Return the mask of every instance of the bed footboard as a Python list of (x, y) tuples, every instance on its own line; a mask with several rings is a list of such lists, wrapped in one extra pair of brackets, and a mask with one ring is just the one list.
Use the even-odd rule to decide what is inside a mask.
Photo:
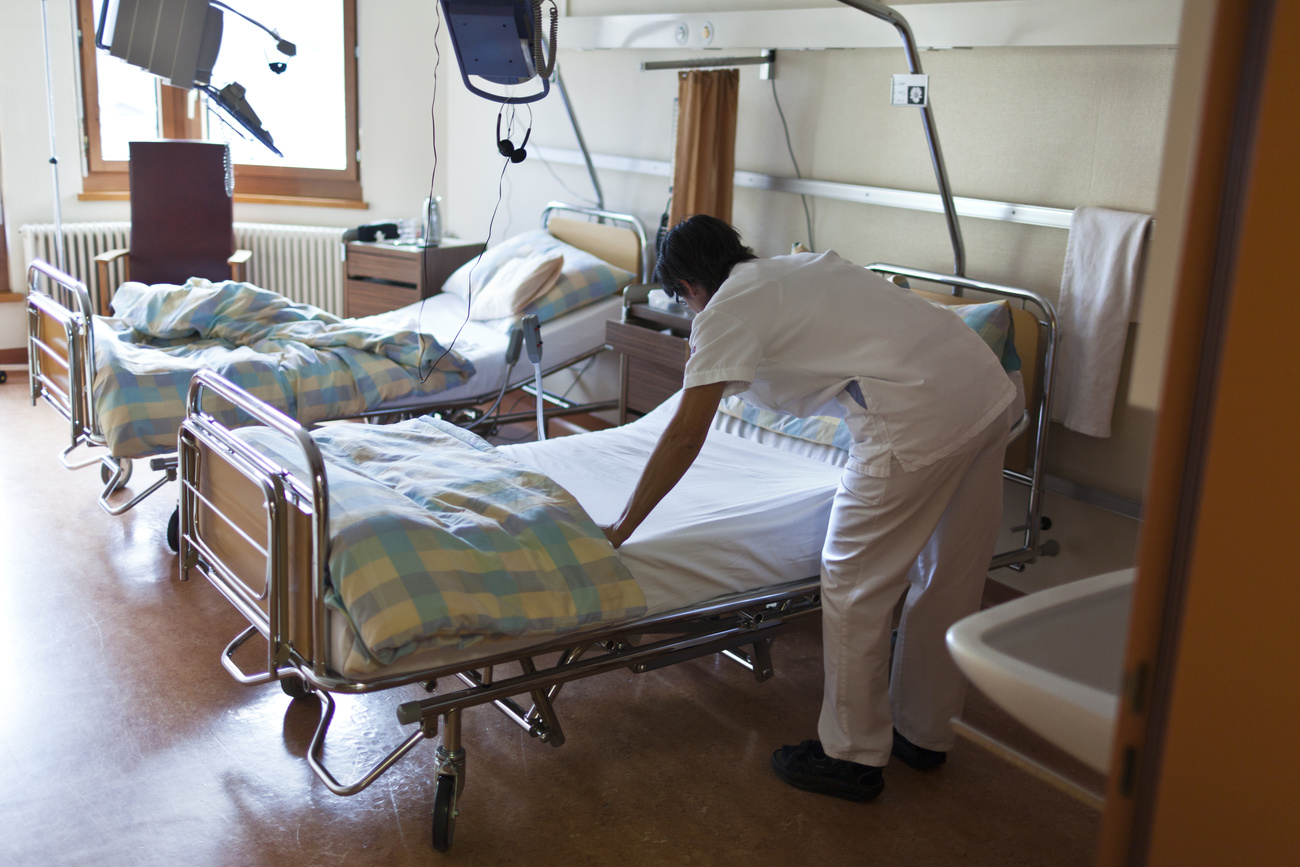
[(71, 464), (69, 457), (72, 451), (83, 445), (92, 447), (104, 445), (90, 393), (94, 369), (93, 311), (88, 291), (84, 283), (40, 260), (33, 260), (28, 271), (27, 319), (29, 380), (33, 406), (40, 397), (70, 422), (70, 444), (60, 455), (60, 462), (69, 469), (76, 469), (100, 462), (99, 456)]

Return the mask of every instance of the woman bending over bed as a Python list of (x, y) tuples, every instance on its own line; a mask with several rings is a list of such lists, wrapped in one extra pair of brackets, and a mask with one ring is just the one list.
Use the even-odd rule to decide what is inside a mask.
[[(759, 259), (730, 224), (701, 214), (681, 222), (664, 237), (654, 279), (695, 313), (681, 405), (656, 446), (620, 519), (603, 530), (615, 546), (621, 545), (680, 479), (699, 452), (721, 399), (735, 394), (754, 406), (798, 416), (843, 416), (854, 439), (833, 505), (821, 566), (825, 684), (817, 738), (776, 750), (771, 761), (776, 774), (797, 788), (857, 801), (870, 801), (884, 789), (882, 770), (891, 753), (916, 770), (943, 764), (955, 738), (949, 723), (964, 703), (966, 683), (948, 655), (943, 638), (949, 625), (977, 609), (1002, 516), (1002, 463), (1016, 390), (989, 346), (957, 317), (832, 252)], [(892, 612), (904, 590), (906, 598), (890, 673)]]

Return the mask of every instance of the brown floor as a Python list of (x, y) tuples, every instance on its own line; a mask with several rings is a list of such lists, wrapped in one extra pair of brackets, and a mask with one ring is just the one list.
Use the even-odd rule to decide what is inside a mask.
[[(292, 702), (275, 686), (247, 687), (233, 681), (218, 663), (219, 652), (244, 624), (207, 582), (180, 583), (163, 531), (175, 497), (173, 485), (116, 519), (99, 510), (99, 470), (65, 471), (56, 458), (68, 440), (67, 425), (48, 405), (29, 406), (25, 376), (13, 374), (0, 389), (0, 668), (7, 684), (0, 714), (0, 864), (387, 865), (454, 863), (478, 865), (887, 864), (1064, 865), (1093, 863), (1098, 813), (968, 742), (960, 742), (943, 768), (925, 774), (891, 763), (884, 795), (874, 804), (858, 805), (793, 790), (774, 778), (767, 763), (775, 746), (814, 736), (821, 680), (819, 638), (815, 629), (780, 638), (774, 649), (777, 676), (763, 684), (724, 658), (698, 660), (649, 674), (614, 673), (568, 685), (558, 705), (569, 742), (559, 750), (535, 741), (488, 707), (465, 712), (468, 776), (452, 851), (436, 854), (428, 841), (434, 744), (422, 745), (366, 791), (348, 798), (331, 795), (302, 759), (320, 708), (315, 700)], [(404, 736), (391, 711), (400, 696), (343, 697), (326, 753), (333, 772), (350, 782)], [(971, 696), (966, 719), (1096, 787), (1100, 782), (1026, 734), (980, 697)]]

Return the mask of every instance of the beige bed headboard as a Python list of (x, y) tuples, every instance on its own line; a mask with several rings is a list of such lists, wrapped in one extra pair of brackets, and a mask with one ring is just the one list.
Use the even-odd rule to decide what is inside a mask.
[(625, 227), (573, 219), (565, 217), (552, 216), (547, 224), (548, 231), (557, 238), (636, 275), (638, 282), (645, 281), (642, 269), (640, 240), (633, 230)]

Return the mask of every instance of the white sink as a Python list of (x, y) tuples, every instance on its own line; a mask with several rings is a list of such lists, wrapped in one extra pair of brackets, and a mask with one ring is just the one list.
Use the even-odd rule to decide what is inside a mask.
[(1013, 717), (1102, 774), (1107, 772), (1116, 716), (1131, 603), (1134, 569), (1126, 569), (1036, 592), (980, 612), (955, 623), (947, 633), (947, 644), (958, 666), (971, 682)]

